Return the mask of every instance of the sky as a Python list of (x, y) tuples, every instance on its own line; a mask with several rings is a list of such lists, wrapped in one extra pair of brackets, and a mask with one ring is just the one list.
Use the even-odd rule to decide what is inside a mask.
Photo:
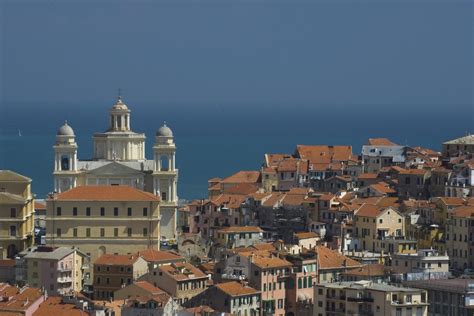
[(41, 104), (47, 109), (70, 104), (95, 104), (100, 101), (110, 105), (120, 87), (127, 100), (150, 105), (174, 105), (184, 107), (217, 106), (225, 112), (226, 107), (316, 107), (326, 105), (364, 106), (374, 110), (389, 106), (430, 111), (440, 107), (460, 108), (473, 116), (473, 36), (473, 2), (460, 0), (426, 1), (391, 0), (367, 1), (346, 0), (306, 1), (295, 0), (195, 1), (178, 0), (170, 1), (46, 1), (2, 0), (0, 4), (0, 106), (5, 107), (15, 103)]

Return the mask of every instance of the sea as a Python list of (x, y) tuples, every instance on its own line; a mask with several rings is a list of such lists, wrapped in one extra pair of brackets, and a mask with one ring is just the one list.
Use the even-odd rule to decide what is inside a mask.
[[(179, 169), (178, 192), (179, 198), (188, 200), (207, 197), (207, 179), (214, 177), (225, 177), (240, 170), (258, 170), (263, 162), (265, 153), (293, 153), (297, 144), (352, 145), (354, 154), (360, 154), (361, 146), (371, 137), (386, 137), (399, 144), (414, 146), (422, 146), (441, 151), (442, 142), (473, 132), (474, 120), (472, 105), (427, 106), (365, 105), (257, 105), (253, 106), (225, 105), (157, 105), (149, 103), (130, 104), (125, 100), (131, 110), (131, 122), (132, 130), (146, 133), (146, 157), (152, 159), (152, 148), (156, 131), (165, 121), (173, 131), (177, 148), (177, 165)], [(108, 111), (112, 103), (96, 102), (53, 104), (45, 102), (31, 103), (20, 103), (8, 102), (0, 106), (0, 169), (10, 169), (33, 179), (32, 190), (38, 199), (45, 198), (53, 189), (52, 171), (53, 167), (53, 148), (56, 131), (66, 120), (75, 132), (79, 159), (90, 159), (92, 155), (92, 133), (105, 131), (108, 124)]]

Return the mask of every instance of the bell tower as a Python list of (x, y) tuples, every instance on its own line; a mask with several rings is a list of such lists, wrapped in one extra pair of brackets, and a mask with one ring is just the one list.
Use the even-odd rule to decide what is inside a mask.
[(56, 136), (56, 144), (53, 146), (55, 154), (54, 165), (54, 188), (55, 192), (63, 192), (68, 190), (77, 186), (77, 149), (78, 147), (75, 140), (75, 135), (73, 130), (66, 121), (58, 130)]
[(155, 139), (155, 143), (153, 147), (154, 160), (153, 175), (153, 182), (154, 194), (160, 197), (161, 228), (162, 237), (169, 239), (176, 239), (176, 223), (178, 200), (177, 190), (178, 172), (175, 162), (176, 147), (174, 142), (172, 130), (165, 124), (157, 130)]

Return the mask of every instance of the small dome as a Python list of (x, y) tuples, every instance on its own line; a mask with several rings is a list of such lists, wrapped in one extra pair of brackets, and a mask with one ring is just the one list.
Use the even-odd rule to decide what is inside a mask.
[(115, 109), (122, 110), (128, 110), (128, 108), (126, 104), (124, 103), (123, 102), (120, 96), (119, 95), (117, 102), (112, 108), (115, 110)]
[(67, 124), (67, 120), (58, 130), (57, 133), (58, 136), (75, 136), (73, 129)]
[(166, 125), (166, 121), (163, 126), (159, 128), (156, 134), (156, 136), (165, 137), (173, 137), (173, 133), (171, 129)]

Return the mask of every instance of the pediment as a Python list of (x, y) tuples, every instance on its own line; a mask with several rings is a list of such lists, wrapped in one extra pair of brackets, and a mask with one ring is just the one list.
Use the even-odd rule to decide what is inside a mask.
[(135, 175), (139, 175), (143, 174), (141, 171), (124, 165), (119, 162), (115, 161), (114, 161), (99, 167), (88, 171), (85, 173), (89, 175), (106, 176), (114, 176)]

